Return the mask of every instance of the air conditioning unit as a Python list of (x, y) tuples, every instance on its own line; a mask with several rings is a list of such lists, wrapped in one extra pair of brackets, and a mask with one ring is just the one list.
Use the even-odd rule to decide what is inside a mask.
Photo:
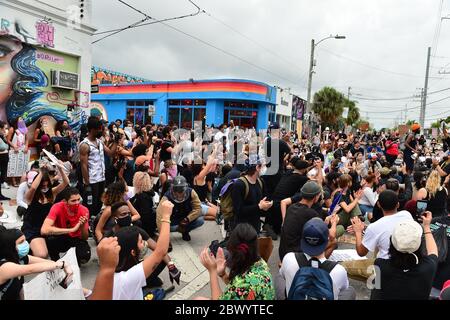
[(52, 87), (73, 90), (79, 90), (79, 74), (64, 71), (58, 70), (52, 70), (51, 73), (51, 83)]

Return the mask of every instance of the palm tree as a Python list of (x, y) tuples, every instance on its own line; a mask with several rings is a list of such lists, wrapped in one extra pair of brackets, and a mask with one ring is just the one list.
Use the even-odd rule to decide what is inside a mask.
[(346, 119), (345, 118), (345, 123), (349, 126), (353, 126), (360, 118), (360, 114), (359, 109), (356, 105), (355, 102), (350, 100), (346, 99), (345, 104), (346, 102), (346, 107), (348, 107), (348, 115)]
[(345, 99), (344, 95), (333, 88), (329, 87), (325, 87), (315, 94), (312, 109), (314, 113), (318, 114), (322, 122), (322, 126), (326, 126), (335, 127), (339, 119), (342, 115), (344, 108)]

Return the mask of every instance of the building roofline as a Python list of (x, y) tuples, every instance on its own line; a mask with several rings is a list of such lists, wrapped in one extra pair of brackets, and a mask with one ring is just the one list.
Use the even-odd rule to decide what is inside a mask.
[(172, 84), (193, 83), (203, 83), (224, 82), (247, 83), (261, 85), (270, 87), (274, 87), (263, 82), (245, 79), (205, 79), (199, 80), (193, 79), (193, 81), (187, 80), (160, 81), (150, 81), (135, 83), (110, 84), (100, 84), (101, 87), (106, 87), (129, 86), (149, 85), (167, 84)]

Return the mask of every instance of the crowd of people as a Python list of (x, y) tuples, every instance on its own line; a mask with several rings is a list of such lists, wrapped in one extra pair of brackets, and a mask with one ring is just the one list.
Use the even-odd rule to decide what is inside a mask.
[[(191, 241), (194, 229), (205, 228), (205, 223), (222, 224), (226, 237), (206, 244), (198, 258), (210, 274), (211, 296), (197, 299), (246, 300), (294, 299), (355, 300), (357, 294), (348, 279), (373, 282), (370, 299), (450, 299), (450, 255), (446, 253), (450, 238), (449, 192), (450, 176), (450, 137), (444, 126), (441, 136), (427, 140), (418, 124), (413, 124), (409, 133), (402, 135), (395, 131), (375, 132), (352, 131), (348, 134), (327, 128), (308, 139), (282, 129), (274, 122), (264, 133), (236, 127), (232, 122), (213, 128), (202, 123), (193, 130), (183, 130), (171, 125), (138, 125), (128, 120), (108, 122), (93, 114), (79, 132), (71, 132), (67, 121), (60, 122), (51, 137), (42, 129), (47, 125), (39, 120), (32, 144), (21, 117), (9, 125), (0, 122), (0, 167), (2, 188), (7, 188), (5, 172), (10, 151), (26, 152), (33, 143), (39, 156), (20, 177), (10, 177), (17, 188), (17, 215), (23, 219), (22, 229), (0, 230), (0, 296), (2, 300), (23, 298), (23, 276), (62, 268), (70, 276), (72, 267), (59, 261), (62, 254), (75, 246), (78, 265), (86, 264), (91, 258), (91, 248), (95, 243), (99, 261), (99, 270), (94, 289), (85, 291), (86, 299), (156, 299), (163, 283), (159, 276), (166, 268), (171, 282), (180, 285), (182, 274), (169, 255), (172, 249), (171, 234), (178, 233), (183, 241)], [(353, 235), (355, 252), (363, 259), (338, 262), (329, 259), (345, 235)], [(279, 261), (278, 275), (271, 272), (267, 262), (271, 256)], [(280, 240), (278, 252), (272, 250), (268, 242)], [(56, 156), (57, 163), (47, 152)]]

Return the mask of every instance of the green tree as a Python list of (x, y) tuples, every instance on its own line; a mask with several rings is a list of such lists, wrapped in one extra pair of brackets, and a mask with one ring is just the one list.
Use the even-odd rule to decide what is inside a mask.
[(353, 126), (360, 118), (360, 114), (359, 109), (356, 105), (355, 102), (347, 99), (345, 99), (345, 105), (348, 109), (348, 115), (346, 119), (345, 118), (345, 123), (349, 126)]
[(344, 109), (345, 101), (346, 100), (343, 94), (339, 92), (335, 89), (330, 87), (325, 87), (315, 94), (312, 109), (314, 113), (320, 116), (323, 128), (325, 126), (336, 128), (338, 123), (338, 119), (343, 116), (342, 115)]
[(408, 120), (406, 124), (406, 125), (411, 126), (413, 124), (418, 122), (414, 120)]

